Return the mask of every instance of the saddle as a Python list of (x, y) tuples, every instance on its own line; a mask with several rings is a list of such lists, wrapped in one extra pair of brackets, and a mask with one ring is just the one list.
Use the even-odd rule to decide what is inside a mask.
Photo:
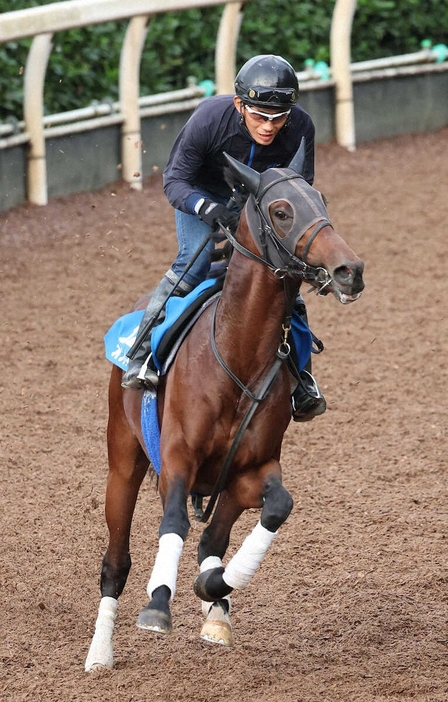
[(208, 306), (219, 297), (223, 286), (225, 275), (221, 276), (215, 279), (207, 281), (183, 298), (172, 298), (167, 302), (165, 319), (153, 329), (151, 337), (152, 360), (156, 368), (164, 375), (168, 370), (173, 361), (180, 346), (197, 320)]

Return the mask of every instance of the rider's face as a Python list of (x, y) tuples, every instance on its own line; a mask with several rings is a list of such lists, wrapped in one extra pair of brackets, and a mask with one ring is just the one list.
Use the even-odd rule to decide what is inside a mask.
[(256, 143), (263, 145), (267, 145), (271, 144), (280, 130), (285, 124), (289, 115), (289, 111), (271, 121), (262, 117), (258, 112), (268, 115), (279, 115), (279, 109), (255, 108), (250, 108), (257, 111), (251, 113), (248, 106), (245, 106), (241, 99), (235, 95), (234, 100), (235, 107), (242, 116), (247, 129)]

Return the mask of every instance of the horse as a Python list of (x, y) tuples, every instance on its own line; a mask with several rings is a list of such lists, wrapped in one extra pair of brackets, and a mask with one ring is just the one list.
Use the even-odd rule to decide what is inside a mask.
[[(292, 374), (289, 368), (291, 317), (297, 293), (305, 279), (322, 296), (332, 293), (343, 304), (356, 300), (364, 289), (363, 274), (364, 264), (332, 227), (322, 195), (302, 178), (305, 148), (303, 142), (288, 168), (270, 168), (261, 174), (227, 155), (228, 166), (239, 188), (249, 193), (235, 234), (225, 231), (232, 247), (221, 295), (203, 311), (183, 341), (167, 373), (160, 380), (156, 397), (160, 434), (161, 469), (157, 484), (164, 512), (159, 525), (159, 546), (147, 588), (149, 601), (137, 617), (138, 628), (165, 634), (172, 630), (170, 603), (175, 595), (178, 565), (190, 525), (188, 509), (189, 495), (209, 496), (204, 522), (211, 518), (201, 535), (198, 546), (199, 573), (194, 583), (194, 593), (200, 598), (205, 619), (200, 636), (208, 641), (229, 646), (234, 642), (230, 619), (230, 592), (248, 586), (280, 528), (291, 512), (294, 500), (283, 485), (280, 458), (283, 437), (291, 419)], [(141, 412), (143, 391), (121, 388), (122, 370), (114, 365), (110, 375), (107, 439), (109, 465), (105, 511), (110, 540), (102, 562), (100, 584), (101, 596), (96, 623), (84, 670), (113, 668), (113, 632), (119, 596), (124, 589), (131, 565), (129, 542), (133, 514), (140, 486), (151, 464), (142, 433)], [(223, 562), (233, 525), (247, 509), (261, 510), (259, 520), (226, 566)]]

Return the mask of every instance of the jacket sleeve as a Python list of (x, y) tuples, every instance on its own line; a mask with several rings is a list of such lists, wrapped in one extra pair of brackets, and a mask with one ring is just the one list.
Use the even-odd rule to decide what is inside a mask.
[(174, 144), (166, 167), (163, 176), (163, 187), (168, 200), (173, 207), (189, 214), (193, 213), (194, 204), (201, 196), (194, 187), (199, 172), (209, 148), (209, 132), (207, 123), (202, 118), (202, 111), (197, 110), (190, 118), (180, 132)]

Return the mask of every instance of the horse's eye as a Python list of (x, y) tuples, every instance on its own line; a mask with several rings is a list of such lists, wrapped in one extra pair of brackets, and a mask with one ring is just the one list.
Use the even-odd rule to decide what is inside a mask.
[(288, 215), (282, 210), (277, 210), (274, 212), (274, 216), (278, 219), (282, 221), (285, 221), (287, 218), (288, 220)]

